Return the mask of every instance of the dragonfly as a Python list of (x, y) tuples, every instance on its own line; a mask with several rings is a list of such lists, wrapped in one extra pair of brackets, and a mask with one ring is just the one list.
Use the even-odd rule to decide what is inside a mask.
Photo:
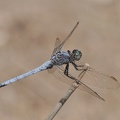
[[(99, 87), (111, 89), (115, 89), (120, 87), (120, 85), (116, 78), (112, 76), (107, 75), (101, 72), (97, 71), (91, 67), (90, 68), (89, 64), (80, 62), (80, 60), (82, 56), (82, 52), (76, 49), (75, 49), (71, 52), (70, 50), (66, 51), (67, 52), (61, 50), (64, 44), (68, 41), (70, 37), (78, 26), (79, 22), (77, 22), (77, 23), (72, 30), (65, 39), (61, 42), (61, 41), (58, 37), (56, 40), (53, 52), (52, 53), (50, 60), (47, 61), (38, 67), (28, 72), (24, 73), (20, 75), (10, 79), (4, 82), (0, 83), (0, 88), (8, 85), (12, 83), (20, 80), (36, 73), (44, 70), (48, 70), (49, 73), (51, 73), (60, 80), (68, 84), (72, 84), (74, 82), (78, 84), (79, 85), (78, 89), (85, 91), (97, 98), (104, 101), (104, 100), (98, 93), (91, 89), (88, 85), (93, 85)], [(71, 74), (70, 71), (70, 66), (71, 64), (74, 68), (79, 74), (77, 77)], [(91, 79), (84, 80), (80, 79), (87, 74)]]

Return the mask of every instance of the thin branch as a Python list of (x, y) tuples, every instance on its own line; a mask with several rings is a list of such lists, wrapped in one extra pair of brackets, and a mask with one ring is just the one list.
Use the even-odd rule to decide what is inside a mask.
[(63, 97), (57, 104), (54, 109), (51, 113), (46, 120), (52, 120), (56, 115), (62, 107), (64, 104), (72, 94), (77, 88), (79, 86), (76, 82), (74, 83), (73, 83), (67, 91), (65, 95)]

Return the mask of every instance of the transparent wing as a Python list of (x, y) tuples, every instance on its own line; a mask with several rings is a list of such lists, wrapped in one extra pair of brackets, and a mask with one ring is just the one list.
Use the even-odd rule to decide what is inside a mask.
[(120, 85), (116, 78), (115, 78), (112, 76), (107, 75), (101, 72), (97, 71), (94, 69), (90, 67), (89, 67), (87, 71), (86, 72), (85, 77), (87, 77), (83, 80), (84, 79), (81, 80), (84, 84), (89, 85), (93, 85), (97, 87), (111, 89), (116, 89), (120, 87)]
[(120, 87), (120, 85), (116, 78), (115, 78), (112, 76), (107, 75), (103, 73), (97, 71), (93, 69), (91, 69), (86, 72), (89, 76), (89, 77), (93, 79), (89, 79), (89, 84), (91, 84), (95, 86), (97, 86), (103, 88), (111, 89), (115, 89)]
[(61, 40), (58, 38), (56, 38), (56, 40), (54, 48), (52, 55), (52, 56), (58, 52), (59, 52), (60, 48), (59, 50), (59, 45), (61, 44)]
[(51, 72), (53, 76), (57, 79), (69, 85), (70, 85), (75, 81), (71, 79), (64, 75), (64, 69), (65, 69), (64, 65), (62, 66), (53, 66), (53, 68), (49, 69), (48, 70), (48, 71), (51, 75)]
[(101, 100), (106, 101), (99, 95), (98, 94), (98, 93), (93, 90), (86, 85), (80, 81), (80, 84), (78, 88), (79, 89), (83, 91), (87, 92), (97, 98)]
[(79, 23), (78, 21), (77, 23), (70, 33), (68, 35), (63, 41), (62, 43), (59, 38), (56, 39), (55, 46), (53, 52), (52, 56), (53, 55), (55, 54), (59, 51), (60, 51), (64, 44), (69, 38), (77, 27)]
[[(64, 76), (64, 71), (65, 67), (63, 66), (54, 66), (53, 68), (49, 70), (49, 74), (50, 73), (52, 72), (53, 76), (59, 80), (61, 80), (61, 81), (70, 85), (75, 81), (72, 79), (71, 79), (65, 75)], [(79, 87), (77, 88), (83, 91), (87, 92), (95, 97), (99, 99), (104, 100), (101, 96), (100, 96), (94, 91), (90, 88), (80, 81), (79, 83), (80, 83)], [(70, 73), (69, 75), (73, 77)]]

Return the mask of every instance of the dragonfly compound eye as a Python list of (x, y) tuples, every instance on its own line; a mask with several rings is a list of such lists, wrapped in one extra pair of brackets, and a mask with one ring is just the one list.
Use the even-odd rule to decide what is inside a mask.
[(72, 52), (75, 60), (77, 61), (80, 60), (80, 59), (82, 55), (81, 51), (74, 49), (76, 50), (72, 50), (74, 51)]

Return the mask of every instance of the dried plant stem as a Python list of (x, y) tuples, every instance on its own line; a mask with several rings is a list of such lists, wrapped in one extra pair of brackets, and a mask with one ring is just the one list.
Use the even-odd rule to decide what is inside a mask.
[(68, 90), (61, 100), (58, 102), (56, 106), (52, 112), (48, 117), (46, 120), (52, 120), (62, 107), (64, 104), (72, 94), (76, 89), (78, 86), (78, 84), (77, 83), (73, 83)]

